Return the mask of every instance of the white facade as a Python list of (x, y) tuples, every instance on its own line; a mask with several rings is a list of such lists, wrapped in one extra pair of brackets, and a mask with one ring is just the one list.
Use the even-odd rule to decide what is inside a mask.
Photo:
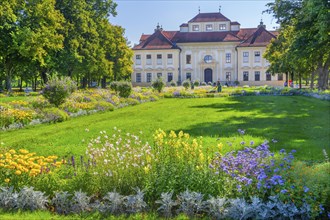
[(154, 34), (141, 37), (141, 42), (133, 48), (134, 54), (134, 71), (132, 74), (132, 81), (134, 85), (148, 85), (158, 77), (162, 77), (167, 84), (172, 81), (180, 83), (188, 78), (192, 81), (198, 80), (200, 82), (212, 83), (219, 81), (223, 84), (235, 85), (238, 81), (240, 85), (283, 85), (283, 79), (276, 75), (272, 76), (266, 72), (269, 64), (263, 57), (266, 47), (269, 41), (276, 36), (266, 30), (262, 23), (257, 28), (241, 29), (239, 22), (232, 22), (220, 13), (204, 13), (198, 15), (187, 23), (180, 26), (180, 31), (174, 32), (168, 32), (163, 30), (158, 26), (155, 30)]

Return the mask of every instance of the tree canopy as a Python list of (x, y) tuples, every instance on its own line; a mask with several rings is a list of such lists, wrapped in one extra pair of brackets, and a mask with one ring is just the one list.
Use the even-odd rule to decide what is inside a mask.
[(109, 18), (116, 15), (116, 4), (111, 0), (1, 0), (0, 6), (0, 81), (6, 80), (6, 88), (11, 91), (11, 82), (13, 77), (28, 81), (32, 80), (36, 83), (37, 78), (46, 83), (48, 78), (48, 74), (57, 73), (58, 75), (69, 76), (81, 82), (84, 87), (94, 81), (113, 79), (125, 79), (132, 71), (132, 52), (124, 35), (124, 29), (113, 25), (109, 22)]
[(273, 13), (280, 26), (278, 38), (269, 45), (265, 54), (265, 58), (269, 60), (271, 64), (270, 69), (271, 71), (291, 73), (299, 77), (303, 75), (311, 79), (311, 86), (313, 88), (314, 78), (318, 78), (317, 84), (319, 89), (323, 90), (329, 88), (330, 43), (329, 39), (330, 27), (329, 1), (325, 0), (277, 0), (267, 4), (269, 8), (266, 12)]

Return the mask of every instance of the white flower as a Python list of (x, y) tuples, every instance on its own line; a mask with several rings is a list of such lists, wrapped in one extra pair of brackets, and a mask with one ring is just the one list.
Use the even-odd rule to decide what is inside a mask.
[(86, 127), (85, 132), (89, 132), (89, 129), (87, 128)]

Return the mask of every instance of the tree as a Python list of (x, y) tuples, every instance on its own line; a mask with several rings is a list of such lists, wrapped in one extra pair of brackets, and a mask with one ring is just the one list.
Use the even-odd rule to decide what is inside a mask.
[[(282, 37), (281, 42), (285, 42), (280, 51), (282, 57), (286, 57), (288, 59), (277, 59), (280, 57), (276, 55), (272, 56), (269, 52), (266, 56), (274, 61), (271, 64), (272, 68), (276, 68), (282, 61), (288, 66), (291, 71), (299, 70), (298, 75), (306, 74), (307, 70), (313, 79), (314, 76), (314, 72), (317, 72), (318, 76), (318, 88), (323, 90), (328, 88), (330, 59), (329, 54), (330, 43), (328, 34), (330, 31), (330, 15), (328, 12), (329, 2), (325, 0), (300, 0), (288, 1), (276, 0), (274, 2), (267, 4), (269, 8), (267, 11), (274, 14), (274, 16), (281, 25), (280, 33), (279, 37)], [(277, 46), (274, 45), (280, 41), (275, 41), (270, 44), (269, 48)], [(290, 32), (292, 33), (289, 35), (284, 34)], [(312, 81), (311, 86), (313, 86), (313, 80)]]
[(63, 36), (57, 32), (62, 28), (63, 17), (59, 11), (55, 10), (55, 0), (3, 0), (0, 5), (0, 11), (1, 15), (0, 24), (0, 33), (1, 37), (0, 46), (0, 53), (1, 65), (6, 76), (6, 86), (9, 91), (11, 90), (11, 79), (13, 75), (17, 70), (18, 64), (25, 60), (32, 62), (39, 66), (45, 66), (45, 57), (52, 51), (56, 51), (62, 49)]

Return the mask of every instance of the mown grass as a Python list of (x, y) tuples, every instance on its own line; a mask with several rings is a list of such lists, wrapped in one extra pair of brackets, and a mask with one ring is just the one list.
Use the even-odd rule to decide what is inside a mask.
[[(252, 96), (250, 97), (204, 98), (194, 99), (165, 99), (152, 103), (146, 103), (109, 112), (74, 118), (62, 123), (31, 126), (24, 129), (4, 132), (0, 133), (2, 147), (15, 148), (15, 149), (24, 148), (45, 155), (55, 154), (60, 156), (79, 155), (84, 155), (88, 141), (93, 137), (97, 137), (100, 131), (105, 130), (110, 133), (114, 126), (124, 131), (141, 135), (142, 140), (153, 142), (152, 135), (156, 129), (161, 128), (166, 131), (174, 130), (178, 131), (182, 130), (194, 137), (203, 136), (204, 146), (215, 146), (222, 141), (225, 151), (240, 148), (249, 144), (253, 140), (256, 144), (267, 140), (277, 139), (277, 143), (270, 143), (272, 150), (287, 149), (297, 149), (296, 158), (303, 160), (323, 160), (322, 149), (326, 149), (329, 155), (330, 131), (330, 102), (304, 97)], [(246, 135), (242, 136), (238, 135), (237, 128), (246, 130)], [(239, 144), (244, 141), (244, 145)]]

